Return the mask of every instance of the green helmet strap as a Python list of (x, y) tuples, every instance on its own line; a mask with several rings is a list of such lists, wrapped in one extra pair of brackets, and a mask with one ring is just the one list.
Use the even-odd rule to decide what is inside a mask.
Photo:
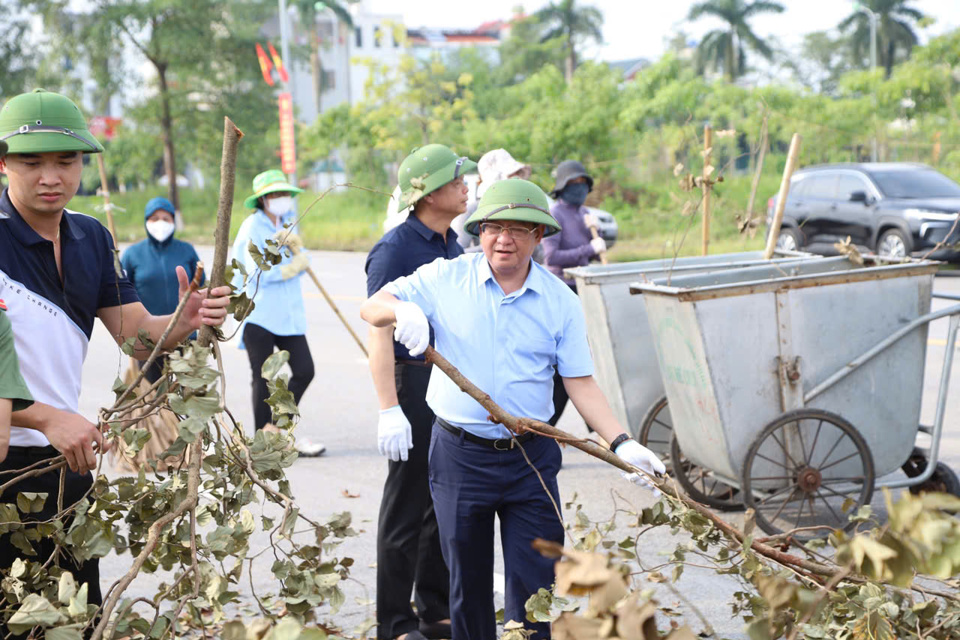
[(44, 125), (31, 125), (27, 124), (22, 126), (17, 130), (0, 137), (0, 140), (5, 140), (18, 135), (23, 135), (33, 133), (60, 133), (76, 139), (82, 142), (95, 151), (100, 151), (97, 147), (88, 140), (68, 129), (63, 127), (50, 126)]

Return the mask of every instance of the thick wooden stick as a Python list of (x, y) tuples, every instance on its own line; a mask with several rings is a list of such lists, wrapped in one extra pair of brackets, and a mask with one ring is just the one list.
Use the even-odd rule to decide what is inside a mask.
[[(368, 352), (363, 342), (345, 318), (332, 298), (323, 286), (312, 269), (308, 266), (305, 270), (329, 305), (358, 345), (365, 357), (369, 358)], [(298, 254), (299, 250), (291, 246), (291, 253)]]
[(777, 200), (774, 216), (769, 232), (764, 258), (768, 260), (772, 258), (775, 251), (778, 237), (782, 222), (785, 206), (789, 191), (791, 178), (797, 166), (802, 138), (799, 133), (794, 133), (791, 142)]
[[(238, 144), (243, 134), (229, 118), (224, 117), (224, 134), (221, 165), (221, 179), (215, 236), (215, 251), (213, 264), (208, 285), (211, 289), (223, 285), (229, 244), (230, 220), (234, 198), (236, 159)], [(199, 343), (203, 346), (209, 346), (216, 338), (212, 327), (204, 325), (199, 332)]]
[[(478, 388), (432, 347), (428, 346), (424, 354), (427, 361), (434, 364), (458, 386), (486, 409), (494, 420), (504, 425), (512, 432), (519, 435), (527, 431), (532, 431), (571, 445), (628, 473), (644, 472), (625, 461), (614, 453), (590, 440), (578, 439), (563, 431), (544, 423), (526, 418), (516, 418), (497, 405), (487, 393)], [(681, 494), (674, 482), (647, 476), (651, 482), (708, 519), (728, 537), (742, 543), (746, 538), (744, 533), (720, 518), (708, 508)], [(793, 566), (814, 574), (833, 576), (837, 569), (828, 565), (812, 561), (780, 551), (768, 545), (752, 540), (751, 547), (754, 551), (778, 563)]]
[(702, 256), (708, 255), (710, 232), (711, 210), (711, 185), (710, 178), (712, 171), (708, 173), (708, 167), (711, 167), (711, 161), (713, 138), (711, 125), (706, 125), (704, 129), (704, 160), (702, 176), (703, 205), (702, 220)]
[[(599, 253), (601, 264), (606, 265), (608, 264), (608, 260), (606, 251), (604, 251)], [(595, 239), (600, 237), (599, 233), (595, 225), (589, 226), (592, 237)]]

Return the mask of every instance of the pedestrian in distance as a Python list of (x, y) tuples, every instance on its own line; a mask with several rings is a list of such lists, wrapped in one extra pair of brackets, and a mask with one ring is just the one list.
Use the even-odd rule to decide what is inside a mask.
[[(276, 430), (267, 400), (270, 396), (267, 381), (261, 374), (264, 363), (277, 350), (288, 351), (291, 374), (288, 387), (298, 405), (314, 376), (314, 364), (306, 337), (306, 316), (300, 279), (311, 263), (300, 238), (295, 207), (295, 196), (304, 191), (289, 183), (281, 170), (267, 170), (253, 179), (253, 193), (244, 200), (244, 207), (255, 210), (241, 224), (232, 248), (232, 257), (240, 263), (250, 275), (245, 285), (247, 295), (256, 305), (243, 322), (239, 347), (247, 350), (252, 376), (252, 400), (255, 430)], [(267, 271), (259, 271), (248, 249), (251, 242), (263, 253), (269, 239), (284, 245), (281, 262)], [(296, 438), (295, 446), (300, 456), (313, 458), (326, 452), (325, 446), (305, 438)], [(235, 284), (239, 289), (244, 283), (238, 280)]]
[[(487, 151), (479, 160), (477, 166), (479, 177), (476, 183), (474, 196), (468, 203), (467, 211), (456, 218), (451, 224), (458, 237), (458, 241), (467, 253), (482, 251), (478, 238), (466, 232), (464, 226), (467, 219), (476, 209), (479, 199), (488, 187), (499, 180), (518, 178), (529, 179), (531, 172), (531, 167), (514, 159), (510, 153), (503, 148)], [(534, 255), (535, 261), (539, 256)]]
[[(443, 559), (436, 517), (428, 484), (428, 450), (435, 416), (425, 400), (432, 367), (426, 364), (421, 353), (413, 355), (401, 344), (394, 341), (391, 327), (371, 327), (369, 363), (379, 402), (378, 449), (390, 460), (379, 515), (377, 542), (377, 615), (379, 640), (438, 638), (449, 638), (449, 574)], [(365, 265), (368, 295), (372, 296), (388, 283), (438, 259), (454, 259), (464, 252), (449, 224), (466, 209), (468, 191), (462, 176), (476, 169), (476, 164), (443, 145), (431, 144), (414, 151), (399, 166), (400, 209), (412, 209), (403, 223), (386, 233), (370, 252)], [(409, 604), (412, 590), (417, 611)]]
[[(556, 184), (550, 195), (556, 200), (549, 211), (563, 228), (560, 232), (543, 240), (544, 263), (550, 271), (576, 292), (575, 280), (565, 277), (563, 269), (587, 265), (606, 250), (606, 243), (601, 237), (593, 238), (589, 228), (597, 226), (597, 221), (584, 205), (588, 193), (592, 190), (594, 181), (580, 161), (568, 160), (559, 164), (556, 171)], [(558, 372), (554, 388), (554, 401), (555, 411), (547, 423), (556, 426), (568, 402), (564, 385), (560, 384)]]
[[(173, 314), (179, 302), (179, 285), (175, 270), (177, 266), (183, 267), (189, 279), (193, 279), (200, 260), (193, 246), (174, 237), (175, 231), (175, 207), (164, 197), (155, 197), (147, 202), (144, 212), (144, 223), (147, 237), (123, 251), (121, 261), (125, 275), (134, 287), (142, 303), (152, 315)], [(119, 471), (135, 473), (149, 461), (155, 461), (158, 471), (181, 463), (182, 455), (159, 460), (159, 455), (170, 447), (178, 436), (179, 421), (174, 413), (166, 409), (152, 410), (134, 410), (130, 418), (141, 418), (138, 426), (150, 432), (150, 439), (135, 453), (131, 452), (122, 438), (118, 438), (112, 450), (114, 466)], [(148, 368), (136, 392), (142, 396), (162, 375), (167, 356), (159, 356)], [(132, 384), (144, 362), (133, 359), (124, 377), (125, 384)]]
[[(7, 176), (8, 186), (0, 194), (0, 298), (4, 299), (15, 337), (22, 374), (36, 403), (12, 414), (9, 452), (0, 469), (5, 476), (63, 453), (68, 466), (60, 497), (61, 475), (56, 471), (24, 479), (0, 499), (15, 504), (18, 492), (33, 492), (47, 495), (41, 511), (21, 517), (37, 522), (49, 520), (59, 512), (58, 501), (66, 508), (83, 499), (95, 480), (90, 472), (97, 467), (97, 453), (108, 449), (98, 425), (81, 416), (78, 409), (82, 366), (96, 317), (120, 345), (144, 331), (150, 340), (158, 343), (172, 317), (152, 315), (141, 303), (131, 282), (114, 267), (114, 244), (109, 232), (94, 218), (65, 208), (79, 189), (84, 154), (103, 152), (101, 144), (92, 136), (78, 107), (67, 97), (40, 89), (10, 98), (0, 111), (0, 137), (9, 147), (0, 159), (0, 172)], [(178, 321), (161, 347), (169, 351), (203, 325), (220, 326), (227, 314), (230, 287), (192, 292)], [(98, 558), (77, 562), (70, 553), (53, 553), (58, 547), (54, 536), (45, 536), (32, 544), (40, 559), (50, 558), (62, 568), (72, 572), (78, 584), (88, 584), (88, 603), (102, 604)], [(4, 535), (0, 540), (0, 569), (6, 569), (25, 554)], [(178, 294), (184, 295), (191, 287), (185, 269), (177, 266)], [(138, 357), (150, 351), (138, 341), (133, 346)]]
[[(496, 182), (485, 193), (465, 228), (480, 237), (484, 253), (465, 255), (453, 260), (437, 260), (387, 285), (362, 305), (361, 316), (373, 326), (384, 328), (396, 323), (395, 337), (416, 356), (429, 346), (432, 329), (438, 351), (510, 414), (544, 421), (552, 414), (553, 367), (559, 368), (563, 383), (579, 412), (624, 460), (649, 474), (664, 473), (664, 465), (653, 453), (629, 437), (619, 425), (595, 381), (582, 308), (573, 292), (531, 257), (544, 235), (559, 233), (560, 225), (549, 213), (547, 196), (535, 184), (519, 179)], [(506, 591), (505, 619), (521, 622), (539, 638), (549, 638), (549, 624), (527, 622), (524, 604), (530, 596), (554, 583), (553, 561), (543, 557), (531, 547), (535, 537), (563, 543), (563, 527), (552, 505), (560, 502), (557, 480), (562, 455), (556, 441), (529, 432), (515, 437), (504, 426), (492, 423), (487, 411), (445, 376), (437, 373), (430, 378), (427, 400), (436, 417), (429, 451), (429, 479), (445, 558), (450, 571), (452, 640), (495, 640), (496, 630), (493, 594), (494, 518), (499, 517), (504, 561)], [(626, 477), (654, 489), (642, 473)]]

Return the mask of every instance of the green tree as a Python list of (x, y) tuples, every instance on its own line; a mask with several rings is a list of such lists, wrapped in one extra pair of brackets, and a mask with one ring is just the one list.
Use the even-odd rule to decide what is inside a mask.
[[(911, 0), (861, 0), (861, 4), (878, 16), (877, 41), (877, 49), (878, 63), (885, 68), (885, 77), (889, 78), (897, 58), (907, 58), (912, 50), (919, 42), (914, 26), (924, 22), (925, 14), (910, 5)], [(869, 53), (871, 45), (870, 16), (864, 10), (855, 10), (837, 26), (841, 31), (850, 33), (850, 43), (857, 60), (869, 59)]]
[(505, 86), (517, 83), (532, 75), (547, 65), (553, 66), (562, 71), (566, 60), (566, 44), (563, 37), (542, 40), (542, 25), (535, 16), (524, 17), (519, 12), (514, 15), (509, 37), (499, 46), (500, 62), (498, 73), (501, 78), (501, 84)]
[[(210, 141), (221, 139), (222, 115), (228, 113), (250, 133), (265, 132), (268, 121), (261, 114), (271, 111), (272, 95), (256, 90), (258, 71), (253, 60), (254, 43), (260, 26), (271, 14), (274, 4), (268, 0), (192, 0), (188, 3), (165, 0), (96, 0), (87, 12), (65, 21), (63, 0), (34, 0), (31, 4), (43, 14), (45, 24), (57, 33), (47, 54), (48, 59), (63, 55), (86, 56), (99, 89), (99, 110), (128, 73), (136, 84), (154, 83), (154, 91), (139, 101), (130, 100), (128, 114), (146, 147), (159, 141), (171, 201), (179, 208), (178, 171), (178, 146), (189, 149), (188, 157), (202, 165), (218, 162), (219, 145)], [(139, 77), (138, 70), (124, 67), (125, 51), (136, 50), (148, 61), (153, 77)], [(248, 160), (260, 154), (249, 154), (253, 142), (240, 157)]]
[(603, 16), (601, 10), (591, 6), (578, 6), (575, 0), (560, 0), (556, 2), (551, 2), (536, 12), (535, 17), (547, 30), (541, 37), (540, 42), (545, 43), (555, 39), (562, 39), (565, 43), (565, 66), (564, 73), (567, 83), (571, 82), (578, 63), (576, 50), (588, 41), (602, 42), (602, 30)]
[(841, 77), (856, 66), (856, 61), (844, 37), (834, 35), (828, 31), (817, 31), (805, 34), (798, 53), (792, 52), (785, 57), (785, 65), (801, 84), (814, 92), (830, 95), (836, 95)]
[(762, 13), (781, 13), (786, 9), (779, 2), (766, 0), (706, 0), (693, 5), (688, 15), (688, 20), (695, 21), (704, 16), (716, 17), (728, 24), (726, 28), (709, 31), (698, 46), (697, 54), (699, 69), (704, 70), (712, 64), (717, 70), (722, 70), (727, 80), (731, 81), (741, 76), (746, 70), (746, 57), (745, 44), (768, 60), (773, 58), (773, 49), (754, 32), (749, 23), (750, 19)]
[(0, 37), (0, 97), (10, 97), (23, 92), (27, 83), (35, 71), (35, 62), (32, 48), (25, 37), (29, 29), (29, 22), (18, 0), (5, 0), (0, 6)]
[[(316, 22), (318, 15), (328, 9), (336, 16), (335, 28), (341, 28), (341, 24), (346, 28), (353, 29), (353, 19), (346, 7), (347, 2), (343, 2), (336, 0), (295, 0), (295, 5), (300, 13), (301, 21), (310, 32), (310, 62), (314, 96), (318, 112), (321, 112), (322, 94), (326, 85), (324, 75), (321, 57), (321, 51), (323, 44)], [(350, 3), (355, 0), (346, 0)]]

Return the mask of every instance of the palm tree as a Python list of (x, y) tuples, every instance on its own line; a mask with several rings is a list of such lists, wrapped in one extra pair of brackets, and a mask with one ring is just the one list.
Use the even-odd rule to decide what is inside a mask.
[[(918, 44), (918, 38), (911, 23), (920, 23), (926, 16), (920, 11), (907, 5), (912, 0), (861, 0), (861, 4), (878, 16), (877, 31), (878, 63), (884, 66), (886, 77), (890, 77), (898, 52), (902, 52), (908, 58), (912, 48)], [(856, 59), (861, 61), (866, 58), (871, 46), (870, 25), (870, 18), (865, 11), (855, 11), (838, 25), (838, 29), (843, 32), (851, 30), (850, 43)]]
[(322, 42), (316, 23), (317, 15), (326, 9), (330, 9), (335, 15), (337, 19), (349, 28), (353, 29), (353, 22), (352, 17), (345, 5), (355, 0), (342, 1), (338, 0), (295, 0), (294, 3), (300, 13), (302, 23), (310, 30), (311, 40), (311, 49), (310, 60), (314, 94), (318, 115), (321, 111), (321, 98), (324, 87), (323, 68), (320, 54)]
[(705, 0), (694, 5), (690, 10), (688, 20), (694, 21), (704, 16), (712, 16), (720, 19), (727, 23), (727, 27), (708, 32), (698, 46), (697, 53), (698, 65), (702, 71), (711, 63), (718, 70), (722, 69), (726, 78), (731, 81), (742, 75), (746, 69), (746, 61), (745, 44), (768, 60), (772, 59), (773, 52), (769, 45), (756, 35), (749, 24), (750, 19), (761, 13), (781, 13), (786, 9), (779, 2), (767, 0)]
[(541, 37), (541, 43), (556, 38), (563, 38), (566, 42), (565, 78), (569, 84), (572, 79), (577, 63), (577, 47), (589, 40), (602, 42), (601, 26), (603, 22), (602, 12), (594, 6), (577, 6), (575, 0), (560, 0), (556, 2), (551, 2), (534, 14), (539, 23), (550, 29)]

